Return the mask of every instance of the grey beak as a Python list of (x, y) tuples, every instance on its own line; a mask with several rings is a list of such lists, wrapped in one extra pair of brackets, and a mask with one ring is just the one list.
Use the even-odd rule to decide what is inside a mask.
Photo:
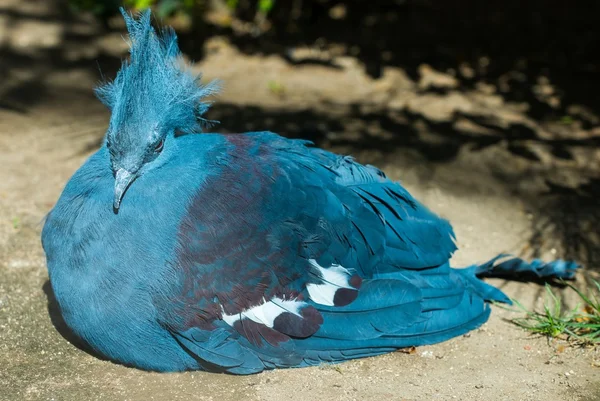
[(118, 211), (123, 197), (130, 184), (136, 179), (136, 175), (131, 173), (125, 169), (121, 168), (116, 173), (115, 179), (114, 194), (114, 201), (113, 206), (115, 211)]

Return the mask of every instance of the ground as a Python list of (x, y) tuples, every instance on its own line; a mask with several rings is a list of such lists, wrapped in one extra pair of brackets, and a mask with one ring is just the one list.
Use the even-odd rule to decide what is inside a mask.
[[(444, 343), (336, 365), (292, 370), (278, 370), (245, 377), (204, 373), (161, 374), (144, 372), (97, 359), (76, 347), (64, 334), (58, 310), (51, 294), (40, 237), (44, 217), (55, 202), (67, 180), (99, 144), (107, 124), (108, 112), (94, 99), (90, 89), (98, 79), (97, 70), (86, 65), (107, 47), (119, 55), (124, 47), (119, 35), (106, 35), (87, 46), (68, 48), (74, 63), (64, 66), (9, 67), (4, 70), (9, 78), (0, 110), (0, 155), (3, 169), (0, 191), (0, 400), (326, 400), (600, 400), (600, 352), (596, 349), (567, 346), (563, 341), (532, 336), (505, 320), (516, 315), (495, 305), (489, 322), (469, 334)], [(320, 65), (291, 66), (278, 55), (243, 55), (221, 37), (205, 42), (206, 57), (194, 68), (204, 71), (206, 79), (221, 77), (226, 85), (209, 117), (221, 121), (215, 129), (224, 132), (271, 129), (288, 136), (312, 138), (319, 146), (354, 155), (359, 161), (378, 165), (394, 180), (400, 180), (418, 199), (454, 224), (459, 248), (452, 261), (458, 267), (486, 260), (504, 251), (529, 256), (540, 252), (546, 259), (564, 256), (551, 235), (553, 231), (542, 233), (543, 240), (533, 243), (537, 218), (548, 211), (537, 204), (545, 180), (552, 178), (575, 184), (584, 179), (579, 168), (585, 165), (592, 171), (599, 159), (596, 148), (572, 146), (567, 149), (575, 155), (572, 159), (549, 157), (543, 141), (493, 140), (502, 126), (526, 128), (551, 139), (562, 132), (527, 116), (517, 104), (505, 101), (486, 86), (462, 91), (453, 75), (422, 65), (418, 77), (409, 77), (401, 68), (386, 68), (379, 79), (368, 76), (356, 58), (338, 57), (339, 69)], [(42, 20), (43, 32), (19, 31), (23, 24), (12, 24), (20, 34), (1, 38), (12, 47), (53, 47), (53, 35), (62, 28)], [(490, 281), (530, 308), (540, 304), (544, 287), (538, 283)], [(514, 153), (515, 149), (529, 144), (540, 161)], [(592, 136), (599, 133), (572, 127), (570, 133)], [(580, 284), (592, 274), (590, 267), (577, 278)]]

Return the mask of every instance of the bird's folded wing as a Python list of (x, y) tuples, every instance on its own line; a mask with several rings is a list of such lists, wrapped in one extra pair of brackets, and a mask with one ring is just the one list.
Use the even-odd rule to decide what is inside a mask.
[[(374, 340), (429, 320), (433, 309), (447, 309), (462, 302), (464, 292), (460, 283), (450, 277), (447, 262), (455, 247), (450, 226), (418, 203), (399, 185), (388, 180), (381, 171), (309, 146), (304, 142), (286, 140), (268, 132), (227, 137), (219, 158), (220, 162), (194, 197), (180, 226), (177, 253), (172, 264), (173, 290), (157, 302), (162, 320), (184, 348), (202, 360), (235, 373), (243, 373), (272, 366), (298, 365), (301, 357), (296, 339), (312, 339), (316, 347), (333, 346), (332, 341)], [(360, 348), (350, 347), (348, 351), (360, 356)]]

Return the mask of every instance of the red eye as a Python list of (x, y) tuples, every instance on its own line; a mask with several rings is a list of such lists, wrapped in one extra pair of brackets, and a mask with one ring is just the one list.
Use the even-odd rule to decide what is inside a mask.
[(164, 140), (161, 140), (155, 147), (155, 152), (161, 152), (163, 150), (164, 144)]

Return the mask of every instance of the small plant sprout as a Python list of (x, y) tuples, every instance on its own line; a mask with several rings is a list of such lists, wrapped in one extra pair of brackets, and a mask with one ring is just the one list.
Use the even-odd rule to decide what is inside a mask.
[(554, 338), (564, 338), (580, 345), (596, 345), (600, 343), (600, 283), (592, 279), (595, 287), (589, 290), (587, 294), (570, 283), (563, 282), (567, 287), (576, 292), (580, 301), (575, 308), (566, 311), (562, 305), (561, 299), (552, 292), (550, 285), (546, 284), (546, 301), (541, 312), (528, 309), (518, 301), (512, 300), (518, 309), (507, 308), (501, 305), (504, 309), (525, 314), (525, 316), (509, 320), (529, 332)]

